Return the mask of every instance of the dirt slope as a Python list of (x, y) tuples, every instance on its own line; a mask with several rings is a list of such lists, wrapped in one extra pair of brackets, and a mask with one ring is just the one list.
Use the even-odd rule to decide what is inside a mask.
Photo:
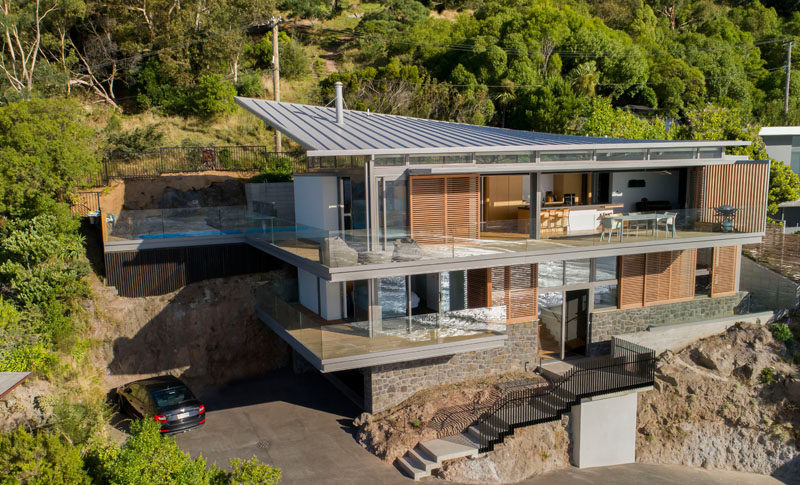
[[(659, 360), (655, 390), (640, 394), (638, 419), (637, 460), (646, 463), (666, 463), (762, 473), (800, 482), (800, 406), (787, 397), (786, 387), (798, 370), (792, 363), (785, 345), (774, 340), (769, 330), (764, 326), (738, 324), (723, 334), (700, 341), (675, 354), (668, 352)], [(762, 379), (762, 369), (772, 369), (773, 377)]]

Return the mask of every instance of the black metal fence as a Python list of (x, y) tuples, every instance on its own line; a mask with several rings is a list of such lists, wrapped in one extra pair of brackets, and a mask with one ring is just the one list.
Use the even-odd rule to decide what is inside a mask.
[(273, 152), (265, 146), (209, 146), (207, 147), (165, 147), (154, 151), (129, 154), (122, 157), (105, 160), (100, 173), (87, 175), (81, 186), (92, 187), (106, 185), (112, 178), (131, 179), (156, 177), (164, 174), (191, 173), (206, 171), (255, 172), (277, 170), (292, 173), (301, 173), (306, 171), (306, 159), (304, 154), (292, 152)]
[(656, 359), (654, 350), (615, 338), (612, 341), (612, 351), (610, 356), (587, 359), (575, 363), (571, 370), (545, 387), (541, 388), (527, 388), (511, 392), (481, 415), (471, 426), (471, 433), (479, 442), (480, 452), (488, 452), (514, 432), (516, 428), (558, 420), (582, 399), (598, 395), (646, 387), (653, 385)]

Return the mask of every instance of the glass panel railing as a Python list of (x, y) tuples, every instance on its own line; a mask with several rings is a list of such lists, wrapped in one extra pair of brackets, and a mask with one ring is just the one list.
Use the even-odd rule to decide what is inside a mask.
[(219, 207), (210, 207), (140, 210), (123, 210), (114, 220), (109, 232), (110, 240), (139, 239), (151, 239), (177, 237), (209, 236), (240, 233), (242, 227), (250, 222), (247, 211), (245, 206), (223, 206)]
[(240, 234), (252, 242), (270, 244), (301, 257), (333, 268), (353, 266), (481, 256), (495, 254), (634, 243), (677, 240), (692, 237), (713, 237), (723, 233), (756, 233), (764, 231), (764, 207), (723, 207), (705, 210), (695, 209), (627, 212), (619, 208), (600, 206), (570, 206), (542, 210), (539, 216), (540, 239), (529, 238), (529, 218), (489, 221), (473, 224), (461, 221), (457, 224), (430, 226), (436, 219), (431, 219), (425, 229), (404, 227), (386, 227), (372, 233), (364, 229), (330, 230), (299, 224), (276, 217), (246, 211), (244, 207), (224, 207), (146, 211), (126, 211), (112, 224), (111, 239), (142, 239)]
[(355, 356), (384, 351), (408, 349), (421, 346), (446, 343), (505, 334), (506, 307), (479, 308), (402, 317), (353, 322), (327, 321), (299, 304), (286, 302), (272, 286), (264, 285), (255, 289), (256, 306), (321, 359)]

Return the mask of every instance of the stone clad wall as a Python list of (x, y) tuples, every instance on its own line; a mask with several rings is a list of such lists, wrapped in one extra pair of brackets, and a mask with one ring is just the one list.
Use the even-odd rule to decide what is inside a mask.
[(378, 412), (400, 403), (418, 391), (440, 385), (456, 383), (491, 375), (526, 370), (533, 371), (538, 364), (538, 323), (533, 323), (507, 324), (507, 339), (504, 347), (483, 351), (478, 351), (408, 362), (375, 366), (364, 370), (365, 386), (365, 406), (367, 411)]
[(612, 336), (643, 331), (652, 326), (660, 326), (714, 319), (733, 316), (735, 309), (746, 302), (746, 292), (740, 292), (735, 295), (712, 298), (699, 298), (687, 301), (625, 309), (600, 311), (591, 314), (591, 338), (593, 354), (603, 354)]

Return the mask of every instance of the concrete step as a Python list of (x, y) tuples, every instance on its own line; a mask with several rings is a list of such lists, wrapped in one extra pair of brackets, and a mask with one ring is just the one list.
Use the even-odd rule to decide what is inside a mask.
[(435, 469), (441, 467), (441, 462), (436, 461), (436, 458), (430, 455), (418, 444), (415, 448), (411, 449), (407, 454), (414, 458), (427, 472), (431, 473)]
[(475, 425), (470, 426), (467, 430), (467, 432), (476, 442), (480, 443), (481, 442), (486, 443), (499, 437), (499, 433), (493, 428), (485, 426), (483, 423), (480, 423)]
[(468, 456), (477, 456), (479, 453), (479, 445), (477, 441), (466, 433), (420, 443), (418, 446), (428, 453), (429, 457), (434, 458), (437, 463), (442, 463), (443, 461)]
[(418, 480), (431, 475), (431, 472), (427, 471), (423, 465), (407, 453), (407, 454), (397, 459), (396, 463), (402, 472), (414, 480)]

